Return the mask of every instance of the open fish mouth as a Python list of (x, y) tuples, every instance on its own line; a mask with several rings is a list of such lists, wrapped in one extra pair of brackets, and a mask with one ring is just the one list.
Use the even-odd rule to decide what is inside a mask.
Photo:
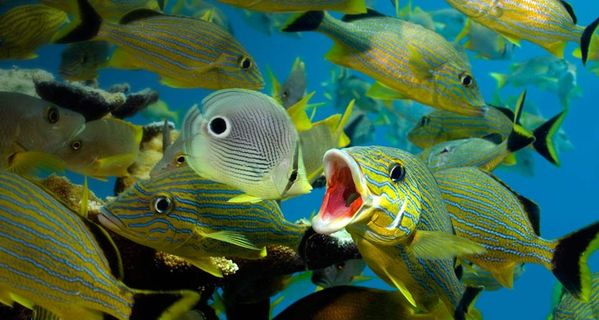
[(330, 234), (336, 232), (342, 229), (359, 218), (359, 214), (365, 203), (367, 203), (370, 197), (370, 193), (358, 163), (347, 152), (337, 149), (331, 149), (324, 154), (324, 171), (327, 183), (327, 189), (319, 213), (312, 219), (312, 227), (317, 233)]
[(121, 232), (127, 228), (125, 226), (120, 219), (115, 216), (108, 210), (106, 208), (102, 207), (100, 211), (100, 213), (97, 217), (100, 224), (112, 231), (117, 233)]

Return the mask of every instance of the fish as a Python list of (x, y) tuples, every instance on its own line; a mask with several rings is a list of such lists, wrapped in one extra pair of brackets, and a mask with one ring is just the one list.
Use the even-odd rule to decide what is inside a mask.
[(328, 0), (324, 1), (310, 0), (254, 0), (250, 1), (244, 0), (218, 0), (219, 2), (255, 11), (272, 12), (301, 12), (313, 10), (332, 10), (347, 13), (356, 14), (366, 12), (366, 7), (365, 0)]
[(336, 109), (342, 109), (346, 107), (351, 100), (355, 100), (355, 104), (356, 108), (366, 112), (379, 112), (382, 108), (382, 103), (366, 95), (372, 85), (365, 80), (355, 75), (350, 73), (349, 69), (343, 68), (336, 68), (331, 71), (331, 80), (323, 85), (327, 87), (326, 97), (333, 102)]
[(37, 57), (36, 50), (41, 46), (45, 44), (51, 43), (54, 36), (68, 21), (67, 13), (54, 8), (39, 4), (30, 4), (15, 7), (3, 13), (0, 17), (0, 59), (33, 59)]
[[(470, 287), (483, 287), (485, 291), (496, 291), (504, 287), (494, 278), (492, 273), (476, 265), (470, 263), (466, 261), (460, 261), (462, 262), (466, 262), (466, 264), (461, 264), (466, 266), (462, 268), (462, 275), (460, 279), (464, 284)], [(518, 279), (525, 271), (524, 264), (522, 263), (514, 266), (514, 271), (513, 276), (514, 280)]]
[(454, 259), (467, 253), (481, 252), (482, 248), (471, 241), (454, 235), (450, 219), (436, 182), (428, 168), (413, 155), (399, 149), (375, 146), (328, 150), (324, 157), (325, 175), (328, 183), (320, 211), (312, 220), (312, 227), (317, 233), (330, 234), (345, 228), (350, 234), (365, 262), (381, 279), (399, 290), (409, 303), (423, 312), (444, 312), (447, 316), (462, 315), (471, 301), (463, 302), (467, 291), (457, 277), (453, 267)]
[(231, 34), (217, 25), (203, 20), (179, 16), (170, 16), (146, 9), (133, 11), (124, 16), (118, 24), (103, 19), (86, 0), (78, 0), (80, 23), (67, 32), (56, 37), (54, 43), (67, 43), (91, 40), (100, 40), (109, 42), (117, 46), (109, 62), (110, 67), (135, 70), (144, 69), (158, 74), (162, 83), (168, 86), (178, 88), (193, 88), (218, 89), (237, 87), (251, 89), (261, 89), (264, 85), (262, 75), (253, 58)]
[(150, 173), (150, 177), (155, 177), (161, 175), (162, 173), (170, 171), (185, 166), (187, 166), (185, 154), (183, 151), (183, 144), (184, 142), (180, 134), (172, 144), (165, 148), (163, 153), (163, 157), (155, 164)]
[(98, 76), (98, 70), (106, 66), (110, 58), (110, 44), (104, 41), (90, 41), (70, 44), (62, 51), (59, 69), (59, 72), (63, 79), (73, 81), (86, 81), (95, 80)]
[(363, 145), (371, 143), (374, 139), (375, 127), (372, 121), (370, 120), (365, 112), (358, 110), (354, 110), (343, 130), (350, 140), (350, 144), (347, 146), (354, 146)]
[(314, 270), (311, 277), (311, 281), (318, 286), (324, 289), (337, 286), (350, 285), (358, 277), (362, 274), (366, 266), (365, 262), (361, 259), (353, 259), (345, 261), (327, 267), (322, 269)]
[[(175, 319), (179, 315), (192, 308), (200, 298), (198, 294), (192, 291), (178, 291), (159, 293), (153, 293), (129, 288), (118, 279), (119, 275), (118, 268), (115, 264), (111, 264), (105, 255), (110, 248), (101, 247), (99, 243), (111, 243), (110, 239), (103, 229), (83, 219), (37, 185), (17, 175), (0, 170), (0, 266), (0, 302), (10, 306), (16, 302), (30, 309), (41, 310), (51, 313), (46, 319), (102, 319), (105, 314), (120, 320), (129, 319), (132, 313), (145, 314), (155, 312), (167, 319)], [(167, 299), (172, 302), (174, 297), (177, 301), (167, 310), (156, 310), (156, 299)]]
[[(0, 127), (0, 169), (9, 169), (16, 172), (29, 171), (29, 166), (36, 167), (49, 159), (50, 154), (62, 147), (67, 141), (81, 132), (85, 127), (85, 120), (83, 116), (75, 112), (60, 107), (52, 103), (21, 93), (0, 91), (0, 112), (2, 121)], [(59, 164), (55, 167), (60, 167), (60, 160)]]
[(567, 320), (571, 319), (580, 320), (586, 319), (591, 320), (596, 320), (599, 316), (599, 272), (595, 272), (591, 274), (592, 283), (591, 296), (588, 302), (582, 302), (574, 297), (565, 290), (564, 291), (562, 286), (558, 284), (555, 289), (556, 295), (552, 310), (547, 320)]
[(407, 4), (401, 8), (397, 7), (396, 10), (396, 16), (399, 18), (412, 23), (420, 25), (430, 30), (436, 31), (436, 26), (432, 16), (430, 13), (417, 6), (413, 8), (412, 0), (408, 0)]
[(201, 176), (242, 190), (246, 194), (233, 201), (258, 201), (262, 199), (281, 199), (310, 192), (311, 188), (306, 175), (298, 132), (286, 110), (274, 99), (260, 92), (241, 89), (224, 89), (216, 92), (203, 99), (201, 105), (202, 113), (197, 106), (191, 107), (184, 119), (182, 132), (183, 148), (187, 164)]
[(467, 19), (467, 17), (459, 11), (452, 8), (445, 8), (441, 9), (430, 11), (430, 13), (435, 23), (435, 31), (440, 34), (449, 41), (454, 41), (455, 39), (460, 33), (462, 31)]
[(584, 27), (577, 25), (577, 18), (571, 5), (565, 1), (555, 0), (546, 0), (530, 2), (519, 2), (487, 0), (472, 1), (454, 0), (447, 0), (448, 4), (478, 23), (501, 34), (512, 42), (518, 44), (522, 39), (538, 45), (557, 57), (562, 58), (564, 49), (568, 42), (581, 43), (581, 48), (588, 47), (592, 33), (596, 27), (596, 23), (591, 23), (586, 31)]
[(272, 96), (287, 109), (300, 101), (306, 94), (306, 89), (307, 85), (306, 81), (305, 64), (298, 56), (293, 64), (290, 72), (285, 82), (281, 85), (276, 78), (272, 74)]
[[(113, 21), (117, 21), (129, 12), (140, 9), (145, 9), (161, 11), (164, 10), (166, 0), (89, 0), (89, 2), (103, 18)], [(72, 0), (41, 0), (41, 3), (48, 6), (53, 7), (72, 14), (77, 13), (77, 7)]]
[(224, 12), (216, 6), (206, 2), (202, 2), (195, 12), (193, 17), (209, 22), (214, 23), (226, 30), (231, 34), (233, 34), (233, 30), (232, 25)]
[(141, 115), (151, 121), (156, 121), (165, 120), (165, 119), (174, 121), (175, 124), (179, 123), (179, 111), (171, 110), (166, 102), (162, 100), (158, 100), (158, 101), (154, 103), (149, 105), (140, 112)]
[(266, 256), (267, 252), (266, 245), (282, 245), (297, 250), (307, 227), (291, 223), (285, 220), (277, 203), (271, 200), (254, 203), (230, 203), (230, 199), (243, 193), (226, 185), (198, 176), (189, 166), (183, 166), (147, 180), (141, 180), (118, 196), (115, 200), (104, 205), (98, 218), (101, 224), (110, 230), (140, 244), (182, 257), (197, 267), (217, 277), (222, 277), (222, 273), (209, 258), (223, 256), (256, 259)]
[[(495, 150), (507, 155), (504, 151), (510, 153), (532, 144), (533, 148), (550, 163), (559, 166), (560, 162), (553, 140), (555, 134), (561, 126), (567, 114), (567, 110), (560, 112), (531, 131), (523, 127), (520, 122), (526, 99), (526, 90), (519, 97), (513, 110), (503, 107), (490, 107), (484, 117), (467, 117), (443, 111), (436, 110), (422, 117), (416, 126), (408, 134), (408, 139), (414, 144), (424, 149), (432, 148), (441, 143), (454, 140), (472, 138), (478, 138), (490, 140), (499, 144), (505, 141), (505, 147)], [(472, 147), (469, 143), (479, 144), (488, 151), (494, 148), (490, 144), (477, 140), (470, 140), (466, 145), (462, 141), (458, 143), (465, 152)], [(446, 144), (441, 147), (437, 147), (433, 154), (442, 154)], [(497, 160), (496, 156), (490, 158)], [(473, 161), (478, 163), (479, 159)], [(454, 148), (457, 143), (453, 143)]]
[(458, 43), (465, 39), (467, 40), (462, 44), (465, 48), (476, 53), (476, 57), (480, 59), (495, 60), (509, 60), (512, 58), (516, 45), (511, 42), (501, 35), (490, 29), (468, 18), (465, 25), (461, 33), (455, 38), (454, 42)]
[(273, 318), (275, 320), (298, 320), (302, 319), (323, 320), (335, 320), (382, 319), (398, 319), (440, 319), (437, 314), (415, 315), (415, 309), (400, 295), (393, 291), (383, 290), (371, 288), (354, 286), (337, 286), (335, 287), (327, 288), (304, 297), (292, 304)]
[(66, 142), (60, 149), (56, 150), (53, 154), (64, 161), (67, 169), (88, 176), (102, 178), (114, 176), (121, 177), (130, 175), (126, 169), (134, 163), (138, 155), (143, 132), (142, 127), (116, 118), (104, 118), (87, 122), (84, 130)]
[(372, 97), (384, 100), (409, 99), (440, 109), (465, 115), (483, 116), (486, 108), (466, 56), (458, 52), (451, 44), (438, 34), (421, 26), (395, 18), (382, 16), (379, 12), (369, 10), (367, 14), (345, 16), (339, 21), (325, 12), (311, 11), (298, 17), (285, 27), (282, 31), (315, 31), (323, 33), (334, 41), (334, 47), (325, 55), (326, 59), (338, 65), (359, 71), (377, 80), (369, 90), (368, 94)]
[[(289, 13), (270, 13), (260, 12), (249, 10), (243, 10), (242, 18), (246, 21), (246, 23), (254, 29), (266, 35), (271, 36), (279, 31), (285, 24), (291, 14)], [(287, 34), (290, 35), (298, 35), (296, 34)]]
[(497, 281), (505, 287), (512, 287), (514, 268), (518, 263), (532, 263), (539, 264), (552, 271), (554, 275), (574, 297), (587, 302), (590, 296), (590, 272), (586, 261), (589, 254), (599, 248), (599, 221), (567, 235), (557, 240), (548, 240), (541, 237), (540, 228), (540, 209), (535, 202), (518, 194), (497, 178), (477, 168), (467, 167), (442, 170), (434, 173), (451, 218), (456, 235), (470, 239), (486, 248), (486, 253), (465, 256), (466, 259), (491, 272)]

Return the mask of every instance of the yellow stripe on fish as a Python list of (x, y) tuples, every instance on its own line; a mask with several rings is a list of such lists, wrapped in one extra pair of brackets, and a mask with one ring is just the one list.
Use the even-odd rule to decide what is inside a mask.
[(263, 78), (253, 59), (242, 46), (229, 32), (217, 25), (206, 21), (180, 16), (170, 16), (144, 9), (131, 12), (123, 17), (120, 24), (104, 22), (87, 0), (78, 0), (81, 19), (81, 23), (64, 35), (58, 36), (56, 42), (65, 43), (89, 40), (105, 40), (118, 46), (110, 61), (111, 67), (127, 69), (145, 69), (156, 73), (161, 76), (161, 81), (168, 86), (184, 88), (205, 88), (209, 89), (236, 88), (259, 89), (263, 88)]
[(539, 209), (535, 203), (515, 193), (499, 180), (476, 168), (457, 168), (435, 172), (435, 178), (439, 184), (449, 212), (454, 229), (457, 235), (481, 244), (488, 251), (483, 254), (468, 256), (469, 260), (490, 271), (503, 286), (512, 287), (513, 268), (520, 263), (536, 263), (548, 268), (572, 295), (586, 302), (590, 295), (590, 272), (586, 262), (587, 256), (599, 247), (599, 221), (558, 240), (547, 240), (540, 237), (539, 224)]
[(113, 231), (138, 243), (183, 257), (200, 268), (216, 276), (221, 276), (220, 272), (212, 263), (209, 257), (227, 256), (254, 259), (263, 257), (266, 253), (264, 249), (266, 245), (283, 245), (294, 249), (298, 248), (306, 228), (286, 221), (282, 215), (278, 204), (274, 201), (264, 201), (256, 203), (230, 203), (230, 199), (243, 193), (231, 187), (199, 177), (191, 168), (185, 166), (164, 173), (149, 180), (140, 181), (124, 192), (113, 202), (106, 204), (99, 219), (102, 224)]
[(7, 11), (0, 16), (0, 59), (29, 59), (36, 58), (35, 50), (42, 45), (51, 42), (52, 38), (68, 20), (67, 14), (60, 10), (40, 4), (19, 6)]
[[(10, 304), (17, 302), (29, 308), (40, 307), (63, 319), (102, 319), (104, 313), (122, 320), (129, 319), (140, 292), (129, 288), (115, 278), (101, 248), (88, 227), (78, 215), (68, 209), (46, 192), (34, 184), (14, 174), (0, 171), (0, 302)], [(189, 309), (199, 298), (198, 294), (179, 292), (185, 297), (176, 309), (169, 309), (173, 318), (183, 310), (177, 308)]]
[(347, 15), (341, 21), (334, 18), (325, 12), (313, 11), (304, 14), (289, 24), (283, 31), (319, 31), (335, 41), (334, 46), (325, 57), (336, 64), (360, 71), (378, 81), (369, 91), (371, 96), (386, 99), (411, 99), (433, 107), (466, 115), (482, 116), (486, 109), (466, 56), (461, 54), (439, 34), (418, 25), (394, 18), (381, 16), (378, 12), (371, 11), (362, 15)]

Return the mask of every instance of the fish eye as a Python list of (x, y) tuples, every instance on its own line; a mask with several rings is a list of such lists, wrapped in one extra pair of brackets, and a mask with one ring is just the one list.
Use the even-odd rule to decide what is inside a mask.
[(82, 144), (81, 140), (76, 140), (71, 142), (70, 146), (73, 151), (77, 151), (81, 149), (82, 145)]
[(460, 75), (460, 81), (463, 86), (467, 88), (469, 88), (473, 86), (474, 84), (474, 80), (471, 75), (467, 74), (468, 73), (464, 73)]
[(336, 264), (336, 266), (335, 266), (338, 271), (340, 271), (344, 269), (345, 265), (345, 263), (343, 262), (341, 263)]
[(169, 196), (165, 195), (159, 195), (155, 197), (154, 197), (151, 203), (151, 207), (150, 209), (156, 214), (160, 215), (169, 214), (174, 208), (174, 204), (172, 200)]
[(420, 126), (424, 126), (428, 124), (430, 120), (431, 119), (427, 116), (423, 116), (421, 119), (419, 124)]
[(216, 116), (211, 119), (208, 124), (209, 132), (214, 136), (220, 138), (222, 138), (227, 137), (230, 131), (230, 126), (228, 121), (225, 117)]
[(250, 58), (246, 56), (241, 56), (238, 60), (238, 64), (241, 69), (246, 70), (247, 70), (252, 67), (253, 64)]
[(184, 164), (185, 162), (185, 156), (183, 155), (178, 155), (175, 160), (177, 166), (180, 166)]
[(400, 182), (404, 179), (405, 175), (406, 174), (405, 169), (401, 164), (397, 163), (390, 165), (389, 174), (389, 176), (392, 181), (396, 183)]
[(288, 97), (289, 94), (287, 90), (286, 90), (282, 92), (281, 96), (284, 98)]
[(49, 108), (48, 107), (47, 115), (47, 119), (49, 123), (53, 124), (59, 121), (60, 117), (59, 109), (53, 106)]

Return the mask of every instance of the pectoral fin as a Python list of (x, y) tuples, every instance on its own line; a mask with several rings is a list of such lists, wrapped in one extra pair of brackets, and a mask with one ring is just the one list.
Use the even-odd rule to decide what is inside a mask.
[(216, 277), (222, 278), (223, 276), (222, 272), (214, 263), (210, 257), (202, 257), (200, 258), (185, 258), (186, 262), (187, 261), (196, 267)]
[(387, 86), (379, 82), (375, 82), (369, 89), (365, 95), (374, 99), (383, 100), (385, 101), (401, 99), (406, 99), (406, 96), (398, 91)]
[(450, 233), (443, 232), (418, 230), (415, 234), (413, 240), (410, 245), (410, 248), (416, 257), (426, 259), (442, 259), (458, 257), (485, 253), (486, 250), (480, 245), (468, 239), (462, 238)]
[(497, 268), (493, 270), (489, 270), (492, 272), (494, 278), (504, 287), (508, 288), (512, 288), (513, 285), (514, 273), (515, 262), (512, 262), (504, 264), (499, 268)]
[(212, 239), (227, 243), (244, 248), (252, 250), (260, 251), (262, 256), (266, 256), (266, 248), (264, 247), (260, 248), (256, 246), (244, 235), (240, 233), (229, 231), (222, 231), (207, 233), (199, 229), (196, 229), (196, 233), (203, 237)]
[(227, 202), (232, 203), (257, 203), (263, 201), (264, 199), (246, 194), (240, 194), (228, 200)]

